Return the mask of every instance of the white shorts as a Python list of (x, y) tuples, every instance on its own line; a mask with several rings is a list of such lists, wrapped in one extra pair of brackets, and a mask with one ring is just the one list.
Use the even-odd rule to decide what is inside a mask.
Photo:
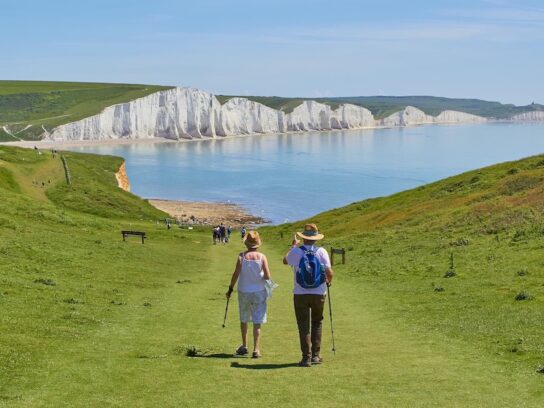
[(255, 324), (266, 323), (267, 301), (267, 294), (265, 290), (257, 292), (238, 292), (240, 320), (243, 323), (253, 322)]

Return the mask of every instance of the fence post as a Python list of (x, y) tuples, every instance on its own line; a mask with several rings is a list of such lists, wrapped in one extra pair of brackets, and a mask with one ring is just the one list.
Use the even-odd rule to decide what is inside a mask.
[(331, 247), (331, 266), (334, 265), (334, 256), (335, 254), (343, 256), (342, 257), (342, 264), (346, 264), (345, 248), (335, 248)]

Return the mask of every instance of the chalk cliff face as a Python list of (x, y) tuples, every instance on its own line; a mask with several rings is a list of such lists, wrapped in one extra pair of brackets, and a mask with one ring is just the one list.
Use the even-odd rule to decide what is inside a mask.
[(544, 111), (534, 111), (530, 112), (527, 112), (516, 115), (512, 117), (512, 120), (519, 121), (544, 121)]
[(390, 127), (407, 126), (419, 124), (433, 123), (435, 118), (431, 116), (427, 115), (422, 111), (414, 107), (408, 106), (403, 111), (397, 112), (385, 118), (378, 121), (378, 123), (382, 126)]
[(437, 123), (482, 123), (487, 121), (487, 119), (479, 116), (462, 112), (455, 111), (449, 110), (445, 110), (435, 117), (434, 120)]
[(314, 101), (304, 101), (289, 114), (244, 98), (232, 98), (222, 105), (214, 95), (194, 88), (176, 88), (158, 92), (130, 102), (108, 107), (98, 114), (79, 121), (60, 126), (42, 135), (44, 139), (55, 140), (88, 140), (164, 138), (178, 140), (269, 133), (295, 132), (316, 130), (346, 129), (406, 126), (431, 123), (485, 122), (486, 118), (455, 111), (445, 111), (435, 117), (426, 114), (422, 111), (410, 106), (386, 118), (376, 120), (368, 109), (356, 105), (344, 104), (334, 109), (330, 106)]

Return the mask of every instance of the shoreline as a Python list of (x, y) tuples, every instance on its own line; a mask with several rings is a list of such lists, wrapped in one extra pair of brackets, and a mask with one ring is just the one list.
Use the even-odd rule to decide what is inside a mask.
[(239, 228), (243, 226), (249, 227), (259, 225), (267, 224), (269, 221), (261, 217), (253, 215), (242, 207), (236, 204), (224, 202), (186, 201), (188, 200), (172, 200), (152, 198), (143, 198), (153, 206), (158, 209), (165, 212), (182, 224), (214, 226), (223, 223), (228, 226)]
[[(22, 140), (18, 141), (0, 142), (0, 145), (12, 146), (26, 148), (34, 148), (35, 146), (42, 149), (55, 149), (83, 147), (136, 145), (145, 144), (163, 144), (218, 141), (233, 139), (252, 137), (306, 134), (310, 133), (337, 132), (345, 132), (367, 130), (398, 129), (413, 127), (433, 125), (437, 126), (476, 125), (482, 125), (502, 122), (497, 120), (488, 120), (484, 122), (424, 122), (403, 126), (373, 126), (345, 129), (331, 129), (283, 132), (261, 133), (257, 133), (223, 136), (180, 139), (169, 139), (160, 137), (140, 138), (94, 139), (96, 140), (48, 140), (30, 141)], [(513, 121), (509, 123), (523, 123), (526, 121)]]

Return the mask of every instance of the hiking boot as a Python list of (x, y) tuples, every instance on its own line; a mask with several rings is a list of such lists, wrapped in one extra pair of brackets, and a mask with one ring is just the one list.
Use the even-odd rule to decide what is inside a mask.
[(310, 358), (302, 358), (302, 359), (298, 364), (299, 367), (311, 367), (312, 363)]
[(248, 350), (246, 346), (241, 345), (236, 350), (234, 354), (235, 357), (240, 357), (245, 356), (248, 354)]
[(320, 364), (324, 361), (323, 360), (320, 356), (316, 355), (318, 356), (313, 356), (311, 360), (311, 363), (315, 365), (316, 364)]

